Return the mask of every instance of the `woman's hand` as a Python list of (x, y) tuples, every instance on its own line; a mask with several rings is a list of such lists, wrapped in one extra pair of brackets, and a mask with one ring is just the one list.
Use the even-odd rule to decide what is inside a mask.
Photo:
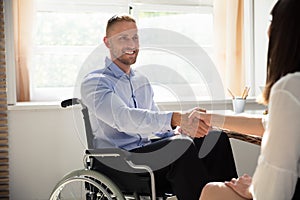
[(226, 181), (225, 184), (226, 185), (232, 189), (238, 194), (243, 197), (247, 199), (252, 199), (252, 194), (251, 194), (249, 189), (252, 181), (252, 177), (246, 174), (245, 174), (237, 179), (234, 178), (230, 180), (232, 181)]
[(202, 121), (206, 124), (210, 126), (211, 126), (211, 115), (206, 113), (206, 110), (204, 113), (203, 109), (197, 108), (193, 110), (189, 115), (190, 122), (191, 122), (196, 119), (198, 119)]
[[(199, 119), (197, 114), (195, 113), (204, 113), (207, 111), (204, 109), (199, 108), (195, 108), (183, 114), (173, 113), (172, 121), (171, 123), (172, 125), (176, 124), (177, 126), (179, 123), (180, 127), (177, 131), (177, 133), (179, 133), (187, 135), (191, 137), (203, 137), (208, 134), (210, 127), (209, 125), (208, 125), (203, 121)], [(180, 123), (177, 122), (181, 121), (180, 122)]]

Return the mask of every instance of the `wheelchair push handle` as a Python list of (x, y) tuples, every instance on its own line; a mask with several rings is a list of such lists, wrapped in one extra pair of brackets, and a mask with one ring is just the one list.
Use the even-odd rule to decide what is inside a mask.
[(70, 98), (72, 99), (68, 99), (61, 102), (61, 107), (65, 108), (69, 106), (80, 104), (81, 104), (81, 103), (80, 99), (76, 98)]

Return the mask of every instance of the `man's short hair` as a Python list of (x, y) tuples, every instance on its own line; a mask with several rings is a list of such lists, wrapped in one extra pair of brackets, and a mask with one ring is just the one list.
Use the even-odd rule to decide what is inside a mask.
[(113, 16), (108, 20), (106, 28), (106, 37), (108, 34), (109, 30), (112, 26), (118, 22), (126, 21), (127, 22), (132, 22), (136, 23), (135, 19), (128, 15), (115, 15)]

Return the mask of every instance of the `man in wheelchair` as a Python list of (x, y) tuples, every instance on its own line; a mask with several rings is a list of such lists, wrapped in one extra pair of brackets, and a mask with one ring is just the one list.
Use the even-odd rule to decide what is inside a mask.
[[(153, 91), (148, 79), (137, 71), (132, 69), (131, 65), (135, 63), (139, 50), (139, 41), (138, 32), (135, 20), (129, 16), (124, 15), (120, 16), (116, 15), (109, 19), (106, 28), (106, 35), (103, 40), (110, 53), (110, 57), (105, 59), (105, 68), (90, 72), (84, 79), (81, 86), (81, 94), (82, 102), (88, 107), (93, 135), (93, 149), (118, 148), (131, 152), (130, 158), (135, 164), (149, 166), (154, 173), (157, 192), (173, 193), (180, 200), (198, 200), (203, 186), (210, 181), (225, 181), (237, 176), (232, 150), (227, 135), (221, 131), (211, 130), (207, 136), (207, 130), (211, 128), (204, 125), (202, 121), (189, 119), (189, 113), (171, 112), (160, 112), (153, 99)], [(144, 176), (145, 171), (141, 170), (140, 173), (134, 173), (126, 167), (108, 158), (104, 161), (95, 160), (93, 169), (100, 171), (119, 183), (123, 187), (134, 188), (141, 191), (146, 191), (141, 184), (133, 183)], [(199, 153), (205, 141), (214, 141), (210, 151), (202, 158)], [(153, 136), (160, 139), (152, 140)]]

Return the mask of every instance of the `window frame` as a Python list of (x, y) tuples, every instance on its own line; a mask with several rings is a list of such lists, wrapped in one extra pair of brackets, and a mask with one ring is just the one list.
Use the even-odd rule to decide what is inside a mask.
[[(8, 95), (7, 99), (9, 105), (16, 105), (16, 80), (15, 69), (14, 48), (13, 27), (9, 24), (13, 24), (12, 3), (11, 1), (5, 1), (4, 7), (5, 11), (5, 32), (6, 34), (5, 39), (5, 43), (7, 51), (6, 54), (7, 64), (8, 68), (7, 69), (8, 91)], [(254, 13), (255, 11), (254, 0), (245, 2), (245, 21), (247, 21), (246, 25), (250, 20), (251, 27), (244, 30), (249, 30), (247, 35), (244, 37), (248, 38), (248, 44), (246, 44), (246, 48), (250, 53), (250, 55), (246, 61), (246, 65), (248, 65), (247, 70), (247, 74), (246, 81), (250, 83), (253, 88), (258, 86), (255, 84), (262, 82), (256, 80), (255, 75), (259, 72), (258, 66), (258, 62), (255, 58), (258, 52), (254, 52), (255, 48), (254, 44), (255, 44), (256, 39), (254, 35), (255, 19)], [(91, 2), (97, 2), (100, 7), (104, 5), (111, 4), (111, 2), (107, 3), (99, 3), (99, 0), (88, 0)], [(43, 0), (41, 1), (53, 3), (57, 2), (61, 3), (61, 0)], [(174, 8), (180, 8), (182, 5), (170, 5)], [(258, 91), (252, 91), (251, 95), (257, 95)], [(119, 0), (114, 4), (118, 5), (123, 0)], [(65, 1), (74, 3), (74, 0), (65, 0)], [(52, 8), (53, 10), (58, 9), (54, 5)], [(138, 6), (132, 3), (131, 2), (130, 6)], [(191, 7), (191, 4), (184, 7)], [(156, 7), (152, 5), (148, 7)], [(94, 9), (98, 9), (95, 6)], [(128, 7), (128, 13), (130, 10)], [(163, 103), (167, 104), (168, 102)]]

